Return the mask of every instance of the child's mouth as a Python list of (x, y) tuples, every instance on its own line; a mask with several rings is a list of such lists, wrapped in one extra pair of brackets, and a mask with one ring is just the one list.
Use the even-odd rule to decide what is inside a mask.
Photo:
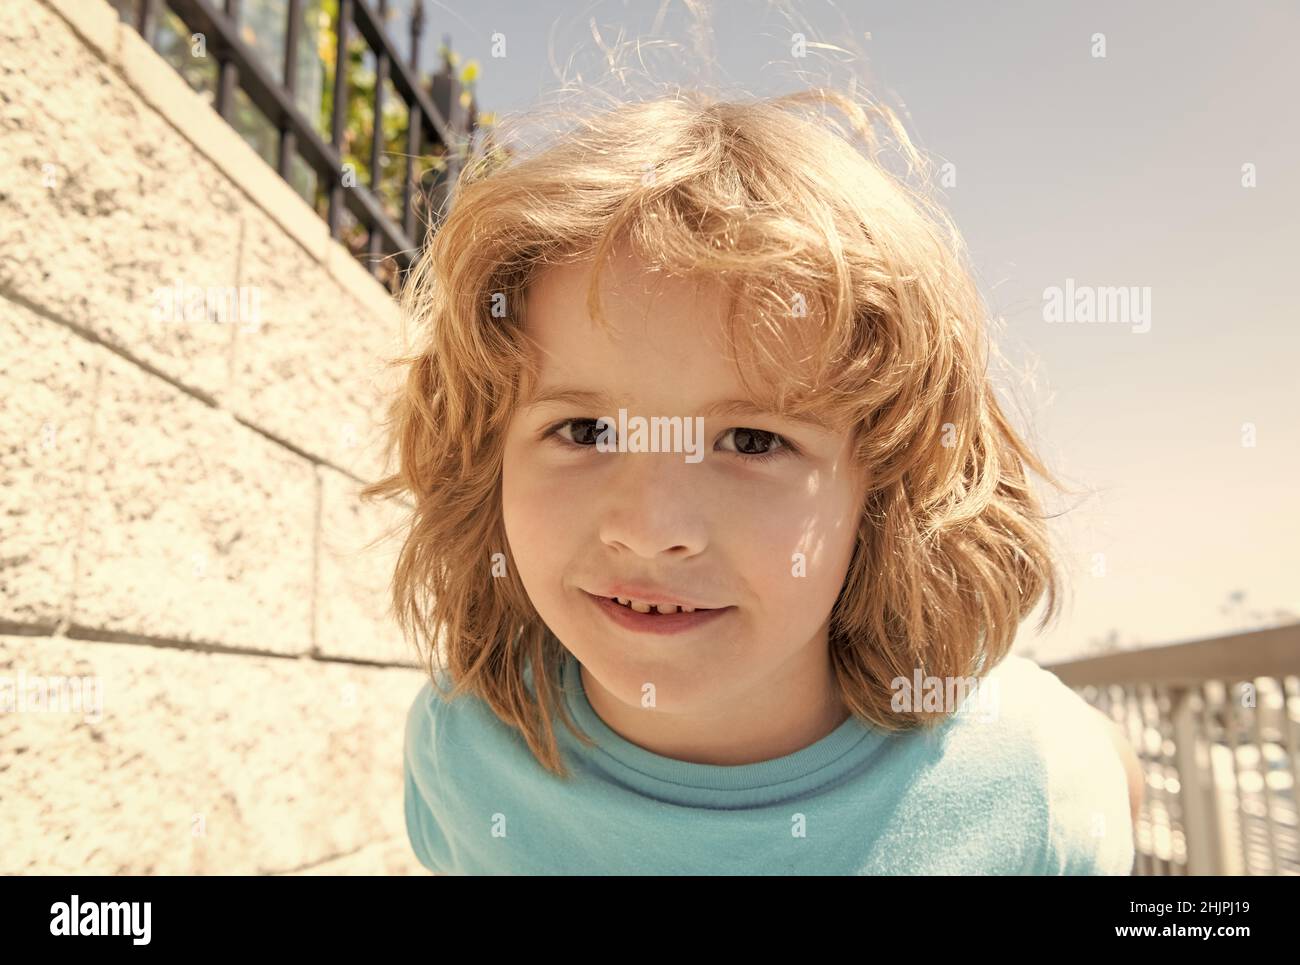
[(679, 606), (673, 604), (660, 604), (656, 605), (639, 603), (626, 598), (612, 597), (605, 597), (622, 606), (644, 614), (659, 614), (670, 615), (676, 612), (684, 612), (707, 611), (714, 608), (703, 607)]
[(684, 632), (715, 621), (735, 608), (730, 606), (710, 609), (697, 608), (691, 613), (679, 609), (670, 613), (662, 613), (652, 608), (649, 612), (643, 613), (614, 599), (586, 594), (611, 622), (624, 629), (653, 634), (674, 634)]

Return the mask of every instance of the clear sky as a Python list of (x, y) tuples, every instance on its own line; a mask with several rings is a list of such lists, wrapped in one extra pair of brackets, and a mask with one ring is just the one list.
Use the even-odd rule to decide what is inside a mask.
[[(430, 44), (450, 33), (454, 48), (483, 67), (477, 93), (481, 111), (523, 112), (564, 78), (599, 78), (602, 43), (669, 38), (676, 48), (648, 46), (645, 63), (655, 80), (679, 84), (702, 78), (755, 94), (785, 93), (816, 82), (861, 85), (901, 112), (916, 144), (957, 172), (944, 200), (966, 238), (986, 299), (1006, 321), (996, 340), (1009, 361), (1005, 395), (1016, 420), (1077, 497), (1052, 499), (1053, 528), (1071, 585), (1062, 619), (1040, 637), (1027, 620), (1017, 646), (1045, 662), (1081, 655), (1114, 630), (1119, 646), (1163, 644), (1300, 618), (1300, 237), (1300, 2), (1009, 3), (793, 3), (521, 2), (452, 0), (429, 6)], [(1074, 284), (1150, 291), (1150, 326), (1045, 322), (1044, 290)], [(802, 61), (790, 58), (793, 29), (845, 52), (813, 48)], [(506, 36), (506, 57), (491, 57), (496, 31)], [(1255, 187), (1242, 186), (1244, 164), (1254, 164)], [(1097, 32), (1105, 36), (1105, 57), (1093, 57)], [(1245, 595), (1229, 614), (1222, 611), (1234, 591)]]

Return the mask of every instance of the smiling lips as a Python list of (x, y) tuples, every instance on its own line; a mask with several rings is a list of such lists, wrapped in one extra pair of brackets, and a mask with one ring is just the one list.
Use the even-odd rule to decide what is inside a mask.
[(662, 610), (658, 605), (652, 611), (648, 604), (622, 603), (617, 599), (586, 594), (597, 608), (618, 627), (640, 633), (659, 635), (670, 635), (692, 630), (723, 617), (735, 608), (731, 606), (719, 608), (686, 608), (668, 604)]
[(689, 612), (722, 608), (704, 604), (702, 600), (691, 595), (650, 583), (620, 582), (604, 586), (593, 591), (588, 591), (591, 595), (615, 601), (638, 612), (645, 613), (653, 611), (663, 614), (672, 614), (681, 611)]

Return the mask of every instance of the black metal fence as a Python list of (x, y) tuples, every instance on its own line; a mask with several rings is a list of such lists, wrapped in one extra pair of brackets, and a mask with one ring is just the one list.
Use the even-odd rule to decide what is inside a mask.
[[(477, 109), (446, 57), (440, 71), (422, 82), (419, 63), (421, 39), (426, 23), (424, 0), (415, 0), (410, 12), (410, 58), (403, 60), (385, 29), (389, 0), (332, 0), (334, 60), (328, 141), (306, 113), (297, 88), (306, 3), (319, 16), (321, 0), (274, 0), (284, 8), (282, 70), (273, 70), (266, 56), (249, 43), (246, 23), (241, 31), (241, 0), (113, 0), (120, 14), (152, 44), (161, 18), (178, 18), (191, 41), (198, 37), (209, 64), (215, 62), (213, 106), (229, 122), (239, 90), (278, 134), (275, 167), (288, 182), (295, 164), (304, 164), (314, 175), (316, 208), (328, 222), (331, 236), (345, 242), (372, 273), (396, 290), (427, 235), (440, 219), (477, 125)], [(345, 143), (355, 144), (358, 131), (347, 131), (349, 71), (358, 37), (374, 65), (372, 120), (365, 182), (345, 159)], [(379, 181), (388, 162), (383, 123), (387, 94), (395, 92), (405, 114), (404, 172), (399, 204), (386, 203)], [(349, 215), (353, 223), (345, 239), (344, 222)]]

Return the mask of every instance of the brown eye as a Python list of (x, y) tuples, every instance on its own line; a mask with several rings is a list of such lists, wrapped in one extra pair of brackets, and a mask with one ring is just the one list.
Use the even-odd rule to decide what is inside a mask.
[(776, 446), (777, 436), (773, 433), (752, 429), (740, 428), (735, 430), (735, 438), (738, 452), (748, 455), (763, 455)]
[[(554, 425), (546, 432), (547, 438), (554, 438), (571, 446), (584, 447), (591, 447), (595, 445), (603, 428), (598, 424), (596, 419), (568, 419)], [(567, 438), (562, 431), (569, 427), (573, 427), (572, 431), (574, 438)]]
[[(722, 439), (734, 434), (736, 447), (733, 451), (724, 447), (721, 451), (732, 451), (744, 461), (761, 462), (799, 455), (799, 449), (783, 436), (770, 431), (744, 427), (736, 427), (723, 432)], [(604, 430), (600, 420), (587, 418), (569, 418), (553, 424), (544, 431), (544, 439), (567, 449), (594, 448)], [(616, 444), (616, 439), (610, 441)]]
[(796, 453), (794, 446), (778, 434), (768, 431), (742, 427), (727, 430), (724, 436), (734, 433), (737, 454), (750, 461), (765, 461)]

